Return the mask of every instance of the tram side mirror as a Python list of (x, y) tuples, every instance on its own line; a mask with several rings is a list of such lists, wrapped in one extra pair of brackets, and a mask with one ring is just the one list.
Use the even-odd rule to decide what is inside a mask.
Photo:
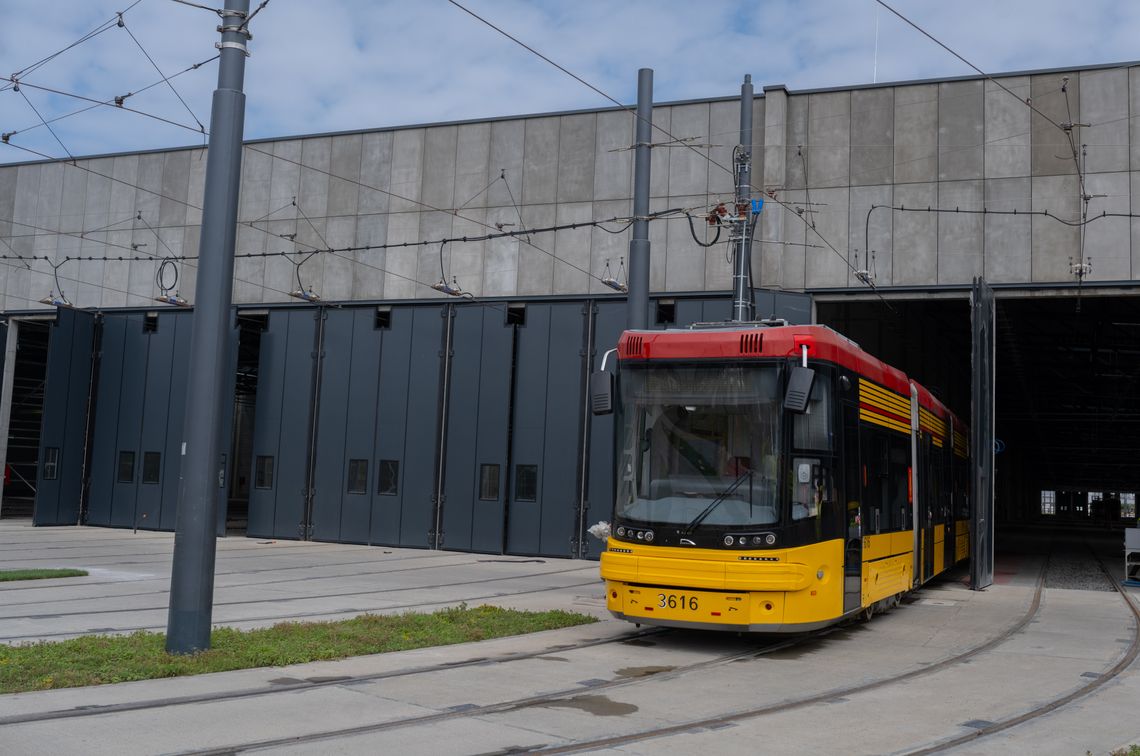
[(814, 369), (795, 365), (791, 370), (784, 399), (784, 409), (802, 415), (806, 410), (809, 402), (814, 381), (815, 374)]
[(598, 371), (591, 374), (590, 379), (590, 403), (592, 414), (596, 416), (612, 414), (613, 410), (614, 374), (606, 371)]

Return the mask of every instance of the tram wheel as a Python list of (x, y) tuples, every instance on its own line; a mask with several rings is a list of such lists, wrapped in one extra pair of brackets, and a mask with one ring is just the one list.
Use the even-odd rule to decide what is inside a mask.
[(874, 613), (874, 605), (872, 604), (866, 607), (863, 611), (861, 615), (861, 619), (865, 622), (870, 620)]

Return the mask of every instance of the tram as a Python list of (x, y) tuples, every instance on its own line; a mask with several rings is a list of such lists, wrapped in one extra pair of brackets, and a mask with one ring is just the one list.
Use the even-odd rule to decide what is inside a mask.
[(731, 323), (682, 330), (625, 332), (619, 341), (617, 378), (592, 387), (594, 412), (616, 409), (616, 496), (610, 532), (600, 566), (611, 614), (637, 624), (768, 633), (805, 632), (894, 606), (901, 596), (968, 557), (970, 511), (968, 430), (963, 423), (924, 387), (829, 328), (767, 321), (755, 324)]

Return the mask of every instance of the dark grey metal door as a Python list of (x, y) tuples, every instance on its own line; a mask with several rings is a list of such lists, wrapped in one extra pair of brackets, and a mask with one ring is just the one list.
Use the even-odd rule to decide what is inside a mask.
[(478, 305), (455, 306), (451, 348), (446, 445), (441, 508), (442, 538), (438, 543), (442, 548), (502, 554), (504, 546), (505, 505), (508, 479), (508, 444), (514, 326), (507, 324), (504, 311), (498, 308)]
[(517, 327), (509, 484), (507, 546), (508, 553), (547, 556), (575, 556), (578, 544), (580, 465), (582, 461), (583, 372), (585, 315), (581, 302), (527, 305), (525, 324)]
[(51, 332), (48, 350), (36, 485), (36, 495), (33, 519), (35, 525), (74, 525), (79, 521), (83, 482), (88, 402), (91, 383), (95, 317), (91, 313), (61, 308)]
[(971, 454), (973, 469), (972, 481), (971, 554), (970, 578), (972, 590), (980, 590), (992, 584), (994, 569), (994, 525), (993, 521), (994, 501), (994, 392), (996, 352), (994, 338), (995, 312), (993, 291), (982, 278), (975, 278), (971, 297), (972, 333)]
[(316, 362), (318, 349), (316, 339), (318, 326), (323, 324), (321, 309), (275, 310), (269, 314), (268, 326), (261, 338), (253, 440), (253, 463), (247, 531), (248, 536), (302, 539), (308, 538), (310, 523), (306, 518), (311, 421)]

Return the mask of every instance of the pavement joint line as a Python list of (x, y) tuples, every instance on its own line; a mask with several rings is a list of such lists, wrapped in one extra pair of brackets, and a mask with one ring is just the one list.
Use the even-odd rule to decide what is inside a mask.
[[(415, 604), (407, 604), (365, 609), (362, 613), (373, 612), (387, 612), (404, 609), (423, 609), (429, 607), (437, 607), (441, 609), (467, 602), (499, 599), (598, 584), (597, 579), (587, 582), (500, 594), (487, 594), (479, 596)], [(164, 631), (167, 626), (163, 624), (112, 628), (91, 629), (77, 632), (43, 633), (33, 635), (0, 637), (0, 643), (11, 643), (51, 638), (62, 639), (96, 633), (126, 633), (138, 631)], [(250, 623), (258, 623), (340, 616), (342, 612), (332, 611), (323, 612), (293, 613), (282, 615), (272, 615), (219, 621), (215, 619), (214, 626), (225, 626), (234, 627)]]
[(611, 637), (592, 637), (579, 642), (558, 644), (532, 652), (509, 652), (493, 657), (482, 656), (430, 665), (424, 665), (355, 676), (330, 676), (336, 679), (300, 678), (274, 678), (266, 681), (267, 687), (245, 688), (231, 691), (206, 693), (105, 705), (91, 705), (11, 716), (0, 716), (0, 727), (26, 723), (83, 717), (130, 711), (136, 711), (273, 695), (278, 693), (348, 685), (357, 685), (380, 680), (487, 665), (523, 661), (551, 653), (555, 649), (565, 652), (585, 649), (612, 643), (622, 643), (630, 638), (667, 634), (667, 630), (656, 628), (633, 630), (622, 628), (620, 633)]

